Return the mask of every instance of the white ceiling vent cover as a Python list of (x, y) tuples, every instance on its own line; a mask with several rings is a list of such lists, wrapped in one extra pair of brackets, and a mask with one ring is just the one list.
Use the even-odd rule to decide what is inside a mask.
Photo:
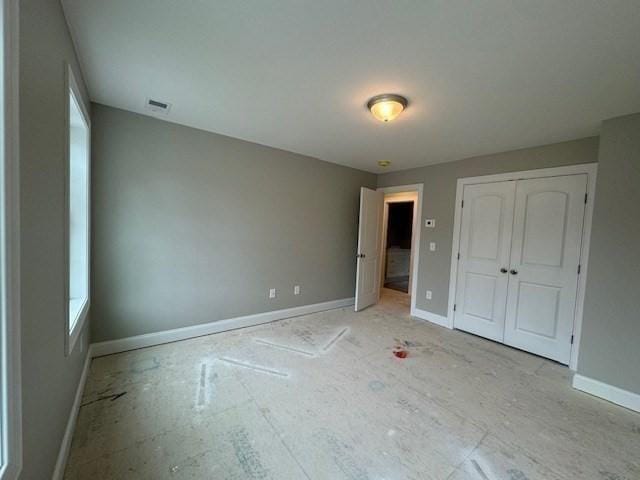
[(168, 114), (171, 108), (171, 104), (169, 103), (156, 100), (149, 98), (146, 99), (145, 108), (155, 113), (166, 115)]

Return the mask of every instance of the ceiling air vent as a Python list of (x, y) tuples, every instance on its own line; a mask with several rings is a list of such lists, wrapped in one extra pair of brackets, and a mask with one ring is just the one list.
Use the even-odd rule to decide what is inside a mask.
[(145, 107), (152, 112), (167, 115), (171, 107), (171, 104), (148, 98), (147, 98)]

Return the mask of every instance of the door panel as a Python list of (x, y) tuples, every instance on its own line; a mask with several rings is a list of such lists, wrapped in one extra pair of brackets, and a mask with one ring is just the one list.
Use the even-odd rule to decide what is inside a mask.
[(517, 310), (519, 313), (516, 328), (518, 330), (553, 339), (557, 333), (557, 329), (561, 289), (557, 287), (525, 282), (520, 282), (517, 301)]
[(480, 275), (472, 272), (468, 272), (465, 279), (465, 283), (464, 311), (469, 315), (493, 322), (495, 309), (494, 307), (496, 295), (496, 289), (497, 283), (495, 275)]
[(522, 253), (522, 263), (533, 265), (546, 265), (552, 267), (561, 267), (564, 250), (564, 241), (566, 234), (569, 195), (565, 192), (549, 191), (538, 191), (527, 196), (523, 209), (525, 213), (524, 226), (525, 230), (523, 238)]
[(509, 265), (515, 190), (515, 181), (507, 181), (488, 184), (470, 185), (464, 187), (460, 243), (460, 258), (458, 272), (454, 326), (460, 329), (499, 341), (503, 341), (508, 275), (500, 271)]
[(357, 268), (356, 279), (355, 310), (359, 311), (378, 302), (380, 283), (382, 225), (384, 193), (362, 187), (360, 197), (360, 207)]
[(511, 256), (504, 343), (568, 364), (570, 355), (577, 287), (577, 280), (585, 205), (584, 200), (587, 182), (586, 174), (517, 181)]

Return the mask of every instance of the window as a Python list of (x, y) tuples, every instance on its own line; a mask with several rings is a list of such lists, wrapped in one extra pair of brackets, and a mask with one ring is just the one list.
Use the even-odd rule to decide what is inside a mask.
[(21, 470), (20, 361), (19, 297), (19, 229), (18, 188), (19, 182), (17, 156), (18, 150), (18, 125), (17, 110), (18, 106), (17, 85), (17, 44), (18, 4), (17, 0), (1, 0), (0, 13), (0, 42), (3, 55), (0, 64), (0, 480), (16, 480)]
[(71, 352), (82, 329), (89, 308), (89, 227), (90, 143), (90, 130), (89, 119), (71, 69), (68, 67), (68, 99), (69, 105), (68, 126), (69, 130), (68, 141), (68, 292), (68, 338), (67, 353)]

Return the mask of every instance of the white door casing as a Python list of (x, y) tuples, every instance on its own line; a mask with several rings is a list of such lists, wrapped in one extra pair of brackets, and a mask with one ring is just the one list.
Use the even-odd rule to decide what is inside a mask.
[(571, 341), (573, 335), (588, 178), (587, 174), (568, 175), (464, 185), (459, 247), (460, 251), (456, 296), (455, 327), (567, 364), (571, 358)]
[(484, 184), (498, 182), (555, 177), (574, 175), (585, 175), (587, 179), (583, 225), (580, 250), (580, 273), (577, 277), (577, 288), (571, 349), (569, 363), (570, 370), (576, 371), (578, 364), (580, 349), (586, 285), (588, 276), (591, 229), (593, 221), (594, 202), (596, 195), (596, 186), (598, 167), (597, 163), (586, 163), (573, 165), (512, 172), (472, 177), (459, 178), (457, 182), (454, 223), (454, 232), (452, 240), (452, 248), (447, 315), (446, 321), (438, 324), (451, 328), (458, 328), (455, 322), (455, 318), (458, 287), (459, 267), (458, 253), (460, 249), (461, 231), (461, 222), (463, 210), (461, 206), (465, 188), (470, 185)]
[(514, 218), (504, 343), (567, 364), (570, 359), (577, 290), (587, 183), (587, 174), (523, 180), (517, 181)]
[[(387, 187), (381, 187), (377, 189), (386, 197), (383, 201), (383, 213), (386, 209), (384, 205), (389, 199), (410, 198), (414, 198), (414, 209), (412, 233), (411, 263), (410, 274), (410, 315), (423, 319), (423, 312), (416, 307), (417, 293), (417, 284), (418, 264), (420, 256), (421, 230), (422, 207), (423, 191), (423, 184), (406, 184)], [(381, 260), (384, 256), (386, 219), (383, 219), (383, 231), (381, 241)], [(381, 261), (380, 285), (382, 285), (382, 263)]]
[(503, 342), (507, 290), (509, 277), (507, 270), (509, 263), (515, 192), (515, 181), (507, 181), (486, 184), (468, 185), (464, 187), (464, 206), (462, 210), (459, 265), (458, 270), (455, 319), (455, 326), (466, 331)]
[(383, 209), (383, 218), (381, 244), (381, 260), (382, 266), (380, 270), (380, 274), (381, 278), (380, 282), (381, 288), (384, 284), (387, 249), (387, 241), (389, 214), (388, 216), (389, 204), (399, 202), (413, 202), (412, 227), (409, 274), (409, 289), (408, 293), (411, 295), (414, 279), (414, 264), (416, 252), (418, 247), (416, 240), (419, 236), (419, 223), (418, 213), (420, 193), (418, 190), (412, 191), (412, 190), (401, 192), (388, 193), (386, 192), (395, 190), (400, 187), (382, 187), (377, 190), (384, 192)]
[(355, 303), (355, 310), (359, 311), (378, 302), (379, 298), (382, 226), (384, 193), (362, 187), (360, 195), (360, 203), (358, 237), (357, 265)]

